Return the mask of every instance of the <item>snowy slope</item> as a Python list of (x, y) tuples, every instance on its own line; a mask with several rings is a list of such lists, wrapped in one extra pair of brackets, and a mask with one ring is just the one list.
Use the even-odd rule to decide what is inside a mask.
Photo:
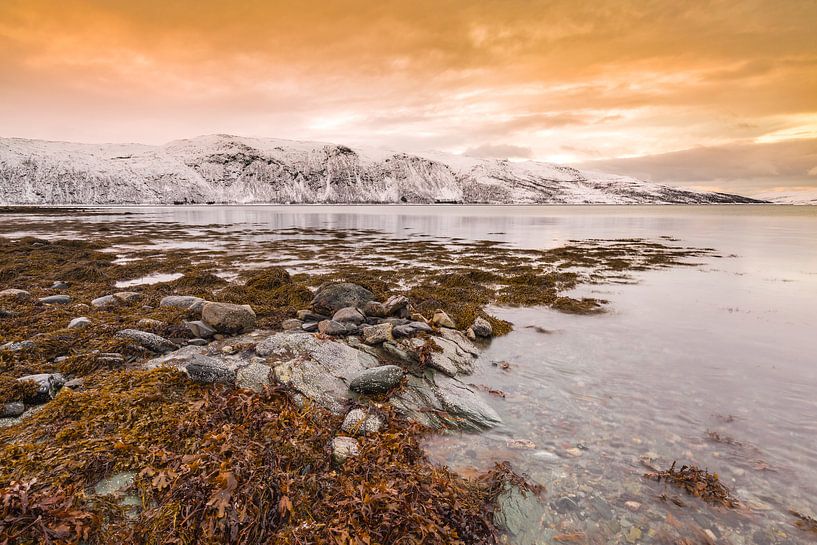
[(0, 139), (0, 204), (141, 204), (202, 203), (416, 203), (452, 202), (469, 203), (635, 204), (640, 203), (736, 203), (757, 201), (733, 195), (688, 191), (626, 177), (579, 170), (556, 164), (478, 159), (441, 153), (409, 154), (378, 149), (356, 148), (322, 143), (212, 135), (155, 146), (135, 144), (83, 144), (17, 139)]
[(755, 198), (766, 200), (778, 204), (805, 205), (817, 205), (817, 188), (812, 189), (796, 189), (784, 191), (770, 191), (759, 194)]

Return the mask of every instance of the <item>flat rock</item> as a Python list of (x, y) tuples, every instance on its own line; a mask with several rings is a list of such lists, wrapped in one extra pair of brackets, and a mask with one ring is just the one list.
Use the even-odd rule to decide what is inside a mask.
[(16, 342), (9, 342), (4, 344), (0, 346), (0, 350), (11, 352), (18, 352), (32, 348), (35, 346), (35, 342), (28, 340)]
[(67, 327), (70, 329), (82, 329), (91, 325), (91, 320), (86, 317), (79, 317), (72, 319), (69, 323)]
[(301, 329), (306, 332), (317, 332), (319, 327), (319, 322), (307, 322), (302, 324)]
[(407, 297), (400, 295), (395, 295), (390, 297), (385, 301), (384, 305), (386, 312), (386, 316), (394, 316), (400, 314), (402, 310), (407, 308), (409, 304), (409, 300)]
[(496, 501), (497, 508), (494, 514), (494, 522), (498, 528), (513, 537), (513, 543), (520, 545), (535, 545), (541, 542), (540, 520), (545, 510), (545, 505), (531, 492), (521, 490), (517, 485), (505, 484)]
[(271, 367), (263, 363), (256, 362), (252, 362), (247, 365), (239, 368), (236, 372), (236, 386), (258, 392), (262, 392), (266, 386), (270, 383), (270, 377), (273, 376)]
[(50, 295), (52, 296), (43, 297), (38, 300), (40, 303), (49, 304), (70, 304), (71, 300), (71, 297), (67, 295)]
[(366, 316), (361, 311), (354, 307), (344, 307), (333, 314), (332, 320), (337, 322), (344, 323), (361, 324), (366, 320)]
[(0, 291), (0, 299), (13, 299), (22, 302), (31, 300), (32, 298), (31, 294), (27, 291), (19, 289), (7, 289)]
[(384, 365), (365, 370), (357, 374), (349, 384), (349, 388), (353, 391), (360, 394), (375, 394), (388, 392), (400, 383), (405, 373), (401, 367), (394, 365)]
[(35, 382), (38, 386), (38, 390), (31, 402), (42, 403), (54, 398), (66, 381), (63, 375), (59, 373), (42, 373), (40, 374), (27, 375), (16, 379), (21, 382), (30, 381)]
[(321, 286), (316, 293), (310, 306), (314, 312), (331, 316), (340, 309), (347, 307), (362, 307), (368, 302), (374, 300), (374, 296), (372, 292), (367, 289), (355, 284), (349, 283), (334, 283)]
[(160, 302), (160, 307), (170, 307), (188, 309), (197, 312), (201, 310), (206, 301), (202, 298), (191, 296), (171, 295), (163, 298)]
[(359, 443), (355, 438), (339, 436), (334, 438), (331, 445), (333, 461), (338, 465), (342, 465), (348, 459), (359, 455)]
[(116, 337), (132, 340), (141, 346), (157, 353), (166, 353), (179, 349), (178, 345), (158, 335), (140, 330), (130, 329), (125, 329), (116, 333)]
[(382, 324), (363, 327), (362, 332), (362, 341), (370, 345), (380, 344), (387, 341), (393, 340), (392, 332), (393, 328), (392, 324), (388, 323), (384, 323)]
[(244, 333), (253, 330), (256, 324), (256, 315), (252, 308), (248, 305), (241, 305), (228, 303), (206, 302), (201, 309), (202, 315), (202, 320), (214, 328), (219, 332), (225, 334), (233, 334)]

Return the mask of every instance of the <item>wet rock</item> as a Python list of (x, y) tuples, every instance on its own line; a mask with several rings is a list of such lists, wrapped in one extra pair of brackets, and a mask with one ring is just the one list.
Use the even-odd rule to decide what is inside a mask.
[(388, 315), (385, 305), (379, 302), (375, 301), (368, 301), (363, 307), (363, 312), (367, 317), (384, 318)]
[(69, 323), (67, 327), (70, 329), (82, 329), (91, 325), (91, 320), (86, 317), (79, 317), (72, 319)]
[(67, 289), (69, 286), (69, 284), (65, 282), (61, 281), (55, 281), (52, 285), (50, 289), (59, 290)]
[(317, 322), (307, 322), (307, 323), (302, 324), (301, 329), (306, 332), (317, 332), (319, 327), (319, 323)]
[(641, 507), (641, 503), (634, 501), (629, 501), (625, 502), (625, 507), (629, 510), (633, 512), (634, 512), (638, 511)]
[(282, 329), (286, 331), (299, 330), (302, 328), (304, 322), (299, 319), (287, 319), (282, 322)]
[(330, 319), (330, 316), (325, 315), (312, 312), (312, 311), (307, 309), (305, 310), (299, 310), (297, 313), (297, 318), (304, 322), (319, 322), (323, 320)]
[(437, 310), (434, 314), (432, 318), (432, 322), (435, 326), (455, 329), (456, 325), (453, 321), (448, 314), (441, 310)]
[(90, 302), (92, 306), (98, 308), (103, 308), (117, 304), (118, 301), (117, 298), (112, 295), (106, 295), (94, 299)]
[(25, 406), (23, 402), (17, 401), (3, 404), (0, 408), (0, 417), (4, 418), (13, 417), (17, 417), (21, 415), (25, 412)]
[(134, 472), (120, 472), (114, 474), (99, 481), (94, 487), (94, 494), (102, 496), (110, 496), (119, 494), (128, 488), (132, 485), (136, 475)]
[(361, 324), (366, 320), (366, 316), (361, 311), (354, 307), (346, 307), (335, 312), (332, 318), (333, 321), (343, 323)]
[(147, 318), (143, 318), (137, 322), (137, 326), (144, 328), (160, 328), (166, 326), (165, 322), (159, 320)]
[(49, 304), (70, 304), (71, 300), (71, 297), (67, 295), (50, 295), (52, 296), (43, 297), (38, 300), (40, 303)]
[(540, 536), (538, 532), (539, 522), (544, 512), (544, 507), (535, 494), (522, 490), (517, 486), (506, 484), (496, 500), (497, 509), (494, 514), (494, 522), (498, 528), (511, 535), (515, 545), (532, 545), (540, 543)]
[(357, 326), (354, 324), (348, 324), (339, 322), (332, 320), (324, 320), (318, 323), (318, 331), (323, 334), (333, 336), (337, 336), (346, 335), (357, 331)]
[(9, 342), (4, 344), (0, 346), (0, 350), (11, 352), (18, 352), (29, 349), (33, 348), (35, 345), (33, 341), (27, 340), (16, 342)]
[(198, 313), (202, 308), (206, 302), (204, 299), (192, 296), (187, 296), (171, 295), (163, 298), (160, 302), (160, 307), (170, 307), (188, 309)]
[(206, 339), (210, 339), (216, 334), (216, 330), (202, 320), (195, 321), (185, 322), (185, 325), (191, 333), (195, 336), (199, 338)]
[[(431, 338), (439, 349), (427, 352), (428, 356), (427, 365), (452, 377), (461, 374), (470, 374), (473, 370), (476, 359), (479, 353), (477, 348), (460, 332), (452, 329), (441, 329), (441, 335)], [(413, 354), (417, 354), (428, 341), (426, 339), (414, 338), (407, 341), (413, 349)]]
[(272, 375), (272, 368), (265, 364), (257, 362), (253, 362), (236, 370), (236, 386), (258, 392), (262, 392), (266, 386), (270, 383), (270, 378)]
[(183, 368), (188, 375), (193, 381), (203, 383), (218, 383), (231, 384), (235, 383), (236, 377), (236, 372), (226, 367), (219, 359), (202, 355), (193, 355)]
[(397, 386), (401, 381), (404, 375), (404, 371), (401, 367), (394, 365), (385, 365), (365, 370), (355, 376), (349, 385), (349, 389), (360, 394), (372, 394), (385, 393)]
[(487, 320), (482, 317), (477, 317), (471, 327), (471, 329), (476, 336), (481, 337), (491, 337), (493, 333), (492, 325)]
[(395, 316), (401, 314), (401, 310), (402, 311), (407, 308), (409, 304), (409, 300), (407, 297), (400, 295), (395, 295), (390, 297), (385, 301), (384, 305), (386, 312), (386, 316)]
[(234, 334), (246, 332), (253, 330), (256, 324), (256, 314), (249, 305), (240, 305), (227, 303), (206, 302), (201, 309), (202, 315), (202, 320), (217, 330), (218, 332), (226, 334)]
[(370, 435), (379, 432), (385, 423), (383, 417), (377, 414), (371, 413), (361, 408), (357, 408), (350, 411), (346, 416), (342, 424), (341, 429), (346, 433), (353, 435)]
[(23, 302), (31, 300), (32, 298), (31, 294), (27, 291), (19, 289), (7, 289), (0, 291), (0, 299), (11, 299)]
[(376, 367), (379, 363), (377, 359), (371, 355), (342, 343), (329, 339), (321, 339), (306, 333), (287, 332), (274, 334), (263, 340), (256, 347), (256, 352), (259, 356), (266, 357), (266, 363), (272, 367), (275, 378), (279, 382), (312, 400), (319, 405), (337, 414), (343, 414), (345, 404), (352, 396), (347, 386), (352, 379), (365, 369)]
[(392, 332), (393, 328), (392, 324), (388, 323), (382, 323), (384, 324), (363, 327), (362, 332), (362, 339), (366, 344), (373, 345), (380, 344), (387, 341), (393, 340)]
[(348, 458), (359, 456), (359, 443), (355, 438), (339, 436), (334, 438), (331, 445), (333, 461), (338, 465), (342, 465)]
[(374, 296), (372, 292), (367, 289), (355, 284), (349, 283), (335, 283), (333, 284), (327, 284), (318, 289), (312, 302), (311, 307), (314, 312), (331, 316), (340, 309), (347, 307), (362, 307), (368, 302), (374, 300)]
[(131, 340), (135, 342), (139, 345), (153, 352), (160, 353), (166, 353), (179, 349), (178, 345), (156, 334), (134, 329), (125, 329), (116, 333), (116, 338), (122, 338)]
[(44, 373), (40, 374), (27, 375), (16, 379), (21, 382), (30, 381), (37, 384), (38, 390), (30, 401), (34, 403), (43, 403), (55, 397), (58, 391), (62, 388), (66, 381), (63, 375), (59, 373)]

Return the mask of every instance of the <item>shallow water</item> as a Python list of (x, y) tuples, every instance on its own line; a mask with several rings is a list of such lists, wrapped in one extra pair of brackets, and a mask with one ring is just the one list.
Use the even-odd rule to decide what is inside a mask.
[[(506, 424), (483, 435), (448, 435), (428, 442), (431, 458), (467, 473), (505, 459), (547, 488), (544, 508), (517, 539), (520, 543), (555, 543), (570, 537), (584, 543), (669, 543), (682, 536), (696, 542), (749, 543), (811, 543), (816, 537), (795, 527), (790, 508), (813, 516), (817, 510), (817, 207), (249, 207), (128, 209), (128, 217), (115, 213), (76, 218), (85, 223), (128, 222), (135, 232), (151, 233), (151, 248), (171, 249), (199, 243), (206, 248), (228, 236), (228, 248), (285, 235), (268, 231), (288, 228), (373, 229), (392, 237), (416, 236), (492, 240), (526, 248), (549, 248), (576, 239), (648, 238), (674, 237), (679, 244), (714, 248), (720, 257), (699, 258), (697, 266), (639, 273), (637, 283), (584, 286), (580, 292), (610, 300), (607, 314), (575, 317), (546, 309), (494, 309), (495, 313), (515, 323), (515, 331), (489, 344), (471, 382), (504, 391), (505, 398), (487, 395)], [(674, 461), (707, 467), (732, 488), (747, 508), (732, 513), (697, 501), (676, 490), (644, 479), (645, 464), (666, 468)], [(54, 215), (14, 217), (24, 232), (43, 235)], [(511, 364), (506, 371), (490, 362), (502, 360)]]

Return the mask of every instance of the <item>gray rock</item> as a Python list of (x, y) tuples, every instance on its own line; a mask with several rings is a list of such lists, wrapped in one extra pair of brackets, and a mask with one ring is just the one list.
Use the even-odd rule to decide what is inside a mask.
[(216, 334), (216, 330), (203, 321), (199, 320), (195, 321), (185, 322), (185, 325), (192, 334), (199, 338), (206, 339), (212, 338)]
[(132, 485), (136, 475), (134, 472), (119, 472), (101, 480), (94, 486), (94, 494), (101, 496), (112, 496), (121, 493)]
[(14, 312), (3, 309), (0, 309), (0, 319), (11, 318), (16, 316), (17, 314)]
[(332, 451), (332, 457), (335, 464), (342, 465), (348, 458), (359, 456), (359, 443), (355, 438), (339, 436), (334, 438), (331, 445)]
[(201, 338), (192, 338), (194, 339), (189, 339), (187, 342), (188, 345), (199, 346), (205, 346), (209, 344), (209, 341), (205, 339)]
[(64, 389), (65, 388), (72, 390), (82, 390), (84, 387), (85, 378), (79, 377), (67, 381), (64, 385)]
[(60, 290), (69, 288), (69, 284), (65, 282), (61, 281), (57, 281), (52, 284), (51, 289)]
[(346, 307), (362, 307), (368, 302), (374, 300), (374, 296), (372, 292), (358, 285), (350, 283), (336, 283), (321, 286), (316, 293), (311, 305), (313, 311), (320, 314), (332, 315), (339, 310)]
[(513, 537), (513, 543), (520, 545), (535, 545), (540, 543), (541, 533), (539, 522), (545, 510), (543, 503), (531, 492), (523, 491), (517, 486), (505, 484), (503, 490), (497, 498), (496, 502), (497, 508), (494, 514), (494, 522), (498, 528)]
[(361, 408), (357, 408), (350, 411), (346, 416), (342, 424), (341, 429), (346, 433), (353, 435), (371, 435), (379, 432), (385, 422), (383, 418), (379, 415), (374, 413), (370, 413), (366, 410)]
[(361, 311), (354, 307), (345, 307), (334, 313), (332, 320), (337, 322), (344, 323), (361, 324), (366, 320), (366, 316)]
[(12, 402), (3, 404), (0, 408), (0, 417), (4, 418), (13, 417), (17, 417), (21, 415), (25, 412), (25, 407), (24, 403), (19, 401)]
[(258, 362), (252, 362), (236, 371), (236, 386), (258, 392), (262, 392), (266, 386), (270, 383), (270, 378), (272, 375), (272, 367)]
[(411, 323), (410, 320), (403, 318), (391, 317), (386, 319), (385, 318), (384, 322), (389, 323), (395, 326), (407, 325)]
[(1, 291), (0, 292), (0, 299), (14, 299), (18, 301), (23, 302), (31, 300), (32, 298), (31, 294), (27, 291), (18, 289), (6, 289)]
[(118, 300), (126, 303), (130, 303), (135, 302), (141, 299), (142, 295), (137, 292), (124, 292), (117, 292), (112, 295)]
[(396, 295), (388, 298), (384, 304), (387, 316), (394, 316), (399, 314), (402, 310), (407, 308), (409, 304), (409, 300), (407, 297), (400, 295)]
[(196, 312), (200, 312), (206, 301), (202, 298), (191, 296), (170, 295), (163, 298), (160, 302), (160, 307), (170, 307), (188, 309)]
[(330, 319), (330, 316), (325, 315), (316, 313), (310, 310), (306, 309), (304, 310), (299, 310), (297, 313), (297, 318), (304, 322), (319, 322), (326, 319)]
[(299, 330), (302, 328), (304, 322), (299, 319), (287, 319), (282, 322), (282, 329), (286, 331)]
[(317, 322), (306, 322), (308, 323), (304, 323), (301, 327), (302, 330), (308, 332), (317, 332), (319, 327), (319, 323)]
[(354, 377), (348, 387), (353, 391), (360, 394), (375, 394), (388, 392), (400, 383), (404, 375), (404, 371), (401, 367), (394, 365), (384, 365), (363, 371)]
[(69, 323), (67, 327), (70, 329), (82, 329), (91, 325), (92, 323), (90, 319), (86, 317), (79, 317), (72, 319)]
[[(461, 374), (469, 374), (473, 372), (473, 368), (479, 353), (476, 347), (459, 331), (443, 328), (438, 336), (427, 338), (414, 338), (399, 342), (399, 351), (393, 347), (389, 347), (389, 351), (395, 355), (399, 355), (401, 360), (419, 363), (419, 353), (427, 342), (432, 342), (440, 349), (427, 352), (428, 358), (425, 364), (452, 377)], [(407, 354), (409, 359), (404, 359)]]
[(95, 358), (97, 362), (103, 363), (107, 364), (111, 366), (116, 366), (124, 364), (125, 360), (121, 354), (117, 353), (99, 353)]
[(426, 323), (421, 321), (411, 321), (408, 325), (413, 328), (417, 332), (427, 332), (429, 333), (433, 331), (432, 327)]
[(118, 303), (118, 299), (113, 295), (106, 295), (94, 299), (91, 301), (91, 305), (97, 308), (104, 308), (110, 306), (116, 305)]
[(37, 403), (42, 403), (54, 398), (59, 390), (64, 385), (66, 381), (63, 375), (59, 373), (43, 373), (24, 376), (17, 379), (19, 382), (30, 381), (35, 382), (38, 386), (38, 390), (31, 401)]
[(323, 334), (333, 336), (337, 336), (346, 335), (357, 331), (357, 326), (354, 324), (341, 323), (333, 320), (324, 320), (318, 323), (318, 331)]
[(392, 334), (394, 338), (402, 338), (409, 337), (413, 336), (416, 332), (414, 328), (409, 325), (400, 325), (392, 327)]
[(69, 304), (71, 301), (71, 297), (67, 295), (53, 295), (45, 297), (39, 299), (39, 302), (46, 304)]
[(442, 327), (455, 329), (456, 325), (453, 320), (448, 314), (441, 310), (437, 310), (434, 314), (432, 319), (432, 323), (437, 326)]
[(3, 344), (5, 345), (0, 346), (0, 350), (11, 352), (18, 352), (32, 348), (35, 346), (35, 343), (29, 340), (23, 340), (25, 341), (14, 342), (10, 342)]
[(236, 372), (226, 367), (219, 359), (202, 355), (193, 355), (183, 368), (191, 379), (196, 382), (207, 383), (216, 383), (233, 384), (236, 380)]
[(492, 337), (493, 331), (491, 324), (485, 318), (481, 317), (477, 317), (471, 327), (471, 329), (476, 336), (481, 337)]
[(368, 317), (384, 318), (388, 316), (385, 305), (379, 302), (375, 301), (369, 301), (362, 307), (364, 314)]
[(173, 351), (179, 348), (176, 344), (158, 335), (143, 331), (132, 329), (125, 329), (116, 333), (115, 337), (132, 340), (141, 346), (151, 351), (158, 353), (164, 353)]
[(392, 332), (393, 328), (392, 324), (388, 323), (364, 327), (362, 330), (362, 341), (370, 345), (380, 344), (387, 341), (393, 340)]
[(137, 324), (139, 327), (146, 328), (160, 328), (166, 326), (165, 322), (158, 320), (147, 318), (143, 318), (138, 321)]
[(256, 315), (252, 308), (248, 305), (241, 305), (226, 303), (206, 302), (201, 309), (202, 315), (202, 320), (214, 328), (219, 332), (225, 334), (234, 334), (246, 332), (255, 329), (256, 321)]
[(266, 363), (271, 366), (277, 381), (310, 399), (319, 405), (337, 414), (343, 414), (345, 404), (352, 396), (348, 388), (349, 382), (363, 370), (377, 366), (380, 362), (371, 355), (340, 342), (328, 339), (321, 339), (306, 333), (275, 333), (261, 342), (256, 347), (256, 354), (267, 358)]

